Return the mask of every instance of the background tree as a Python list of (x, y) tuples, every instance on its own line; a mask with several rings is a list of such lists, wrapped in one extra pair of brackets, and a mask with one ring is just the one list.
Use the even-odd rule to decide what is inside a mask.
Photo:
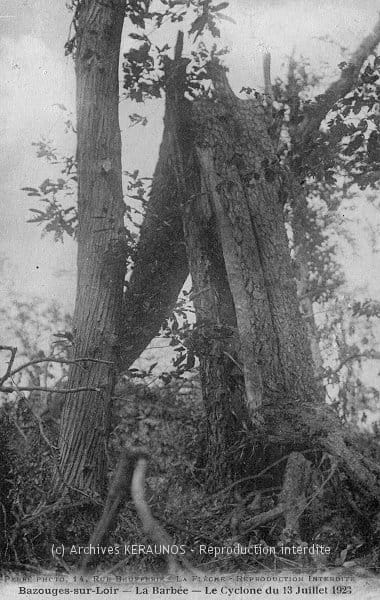
[(76, 7), (75, 24), (76, 29), (75, 48), (75, 60), (77, 83), (77, 104), (78, 242), (78, 260), (77, 293), (73, 321), (73, 358), (88, 356), (94, 360), (83, 369), (73, 366), (70, 370), (68, 386), (72, 388), (88, 388), (88, 391), (70, 395), (67, 399), (62, 420), (60, 439), (60, 470), (66, 484), (94, 491), (104, 490), (105, 481), (105, 449), (107, 441), (111, 395), (120, 359), (118, 336), (120, 326), (125, 267), (128, 250), (124, 224), (124, 205), (121, 178), (121, 144), (118, 111), (119, 88), (118, 75), (120, 43), (126, 4), (122, 0), (110, 3), (79, 2)]

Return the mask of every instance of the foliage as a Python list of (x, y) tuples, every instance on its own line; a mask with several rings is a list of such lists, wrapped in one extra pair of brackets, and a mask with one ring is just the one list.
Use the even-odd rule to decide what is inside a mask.
[[(279, 490), (271, 485), (271, 471), (277, 465), (267, 465), (267, 489), (256, 490), (256, 475), (244, 482), (219, 491), (210, 496), (205, 490), (203, 481), (204, 441), (204, 410), (199, 393), (199, 385), (195, 381), (158, 388), (134, 383), (124, 377), (117, 386), (110, 458), (114, 467), (120, 449), (127, 443), (149, 448), (150, 457), (146, 493), (153, 512), (177, 544), (185, 544), (189, 551), (203, 543), (220, 546), (257, 544), (277, 547), (281, 542), (282, 525), (280, 519), (258, 528), (248, 524), (260, 512), (270, 510), (276, 503)], [(11, 482), (7, 499), (11, 516), (6, 533), (8, 545), (1, 564), (20, 568), (26, 563), (37, 568), (56, 568), (49, 551), (51, 543), (69, 545), (87, 543), (92, 525), (99, 516), (100, 506), (84, 496), (75, 500), (54, 499), (50, 495), (51, 468), (54, 463), (54, 432), (49, 424), (43, 424), (44, 439), (29, 410), (20, 398), (19, 404), (6, 407), (2, 414), (2, 428), (9, 433), (5, 455), (12, 466), (9, 474)], [(373, 509), (354, 493), (342, 475), (335, 471), (327, 456), (317, 462), (309, 505), (303, 519), (308, 543), (322, 543), (332, 547), (328, 564), (312, 559), (309, 564), (300, 563), (296, 556), (284, 561), (280, 558), (240, 555), (212, 558), (191, 553), (190, 560), (205, 571), (259, 570), (264, 566), (270, 568), (286, 568), (339, 566), (350, 560), (354, 564), (376, 569), (376, 564), (369, 551), (379, 544), (372, 522), (364, 526), (361, 513), (372, 514)], [(153, 543), (142, 531), (132, 503), (122, 507), (116, 526), (109, 539), (109, 544)], [(103, 568), (112, 566), (116, 573), (127, 568), (139, 572), (160, 571), (165, 567), (161, 557), (136, 555), (122, 561), (118, 556), (101, 559)], [(379, 451), (368, 436), (362, 435), (362, 449), (374, 458)], [(66, 557), (66, 567), (78, 567), (78, 557)]]
[[(132, 25), (139, 29), (145, 29), (147, 23), (153, 25), (153, 30), (158, 29), (166, 22), (179, 23), (183, 22), (187, 15), (191, 12), (194, 16), (194, 20), (190, 28), (190, 34), (195, 34), (195, 39), (202, 34), (204, 30), (209, 30), (213, 36), (219, 36), (220, 32), (217, 26), (218, 20), (226, 20), (234, 23), (232, 18), (220, 12), (229, 7), (229, 2), (222, 2), (214, 4), (213, 0), (158, 0), (157, 4), (150, 0), (127, 0), (126, 5), (126, 16)], [(81, 0), (71, 0), (67, 4), (68, 9), (73, 12), (72, 29), (69, 39), (65, 45), (65, 49), (66, 55), (75, 53), (76, 48), (78, 23), (82, 4)], [(160, 5), (162, 10), (151, 10), (151, 4)], [(147, 39), (147, 37), (137, 34), (133, 34), (134, 39)]]
[[(368, 152), (365, 147), (370, 143), (371, 131), (378, 129), (378, 116), (374, 101), (378, 94), (378, 59), (371, 56), (363, 68), (357, 86), (333, 108), (317, 134), (308, 138), (300, 153), (298, 133), (300, 126), (319, 102), (324, 102), (323, 95), (313, 97), (315, 88), (319, 85), (321, 78), (310, 71), (306, 60), (290, 58), (287, 81), (277, 80), (273, 88), (274, 103), (272, 109), (275, 119), (279, 116), (282, 121), (279, 148), (279, 159), (290, 180), (285, 203), (285, 215), (291, 232), (295, 226), (303, 232), (301, 241), (298, 234), (297, 244), (302, 243), (303, 256), (308, 270), (306, 294), (314, 305), (320, 345), (326, 365), (325, 380), (332, 404), (344, 420), (348, 420), (362, 426), (367, 414), (375, 410), (377, 393), (362, 381), (363, 375), (373, 362), (376, 346), (362, 344), (361, 340), (370, 340), (378, 325), (372, 321), (364, 325), (362, 316), (375, 316), (377, 303), (373, 301), (361, 302), (352, 297), (341, 304), (339, 289), (345, 280), (337, 257), (341, 237), (345, 235), (344, 228), (341, 224), (340, 209), (348, 198), (358, 202), (357, 187), (377, 186), (379, 178), (371, 175), (377, 169), (376, 162), (368, 163)], [(306, 204), (299, 201), (300, 187), (291, 185), (294, 176), (300, 181)], [(376, 203), (376, 196), (367, 195), (368, 202)], [(344, 70), (350, 67), (345, 62), (339, 66)], [(291, 234), (291, 247), (297, 250)]]
[[(281, 524), (276, 520), (267, 526), (248, 528), (247, 519), (272, 508), (278, 501), (279, 489), (272, 486), (259, 490), (255, 484), (256, 473), (249, 483), (219, 492), (210, 498), (203, 488), (202, 457), (204, 412), (198, 396), (190, 395), (185, 399), (166, 388), (156, 389), (128, 382), (118, 393), (111, 449), (113, 461), (124, 444), (148, 445), (153, 458), (148, 483), (154, 495), (154, 509), (162, 514), (170, 533), (190, 546), (202, 541), (223, 544), (234, 542), (280, 544)], [(302, 154), (297, 143), (296, 131), (318, 99), (312, 100), (312, 91), (319, 80), (308, 72), (304, 64), (295, 65), (287, 83), (276, 81), (272, 119), (280, 118), (281, 126), (278, 160), (283, 174), (295, 174), (308, 198), (301, 217), (306, 234), (304, 244), (309, 272), (308, 294), (313, 302), (328, 310), (341, 277), (335, 258), (335, 248), (329, 237), (334, 221), (334, 214), (347, 190), (336, 191), (340, 177), (347, 177), (350, 185), (377, 186), (379, 167), (379, 119), (375, 103), (378, 92), (378, 61), (376, 57), (364, 67), (358, 87), (336, 105), (320, 132), (309, 140)], [(86, 540), (88, 523), (81, 510), (74, 512), (67, 527), (66, 508), (52, 502), (47, 485), (54, 462), (54, 433), (46, 434), (23, 397), (17, 403), (7, 406), (4, 412), (11, 436), (21, 435), (27, 441), (18, 458), (14, 447), (7, 448), (15, 469), (10, 472), (13, 483), (6, 500), (11, 507), (13, 533), (10, 560), (41, 563), (48, 554), (46, 542), (69, 543)], [(373, 515), (373, 508), (356, 495), (328, 458), (315, 456), (314, 488), (304, 518), (307, 541), (328, 539), (333, 546), (332, 560), (339, 564), (364, 552), (367, 545), (378, 546), (377, 532), (360, 522), (362, 513)], [(338, 392), (332, 400), (343, 419), (348, 419), (352, 404), (357, 403), (360, 393), (365, 401), (371, 394), (352, 367), (341, 369), (339, 364), (354, 355), (372, 358), (362, 335), (359, 345), (354, 334), (362, 334), (363, 318), (379, 316), (377, 302), (355, 302), (347, 324), (337, 310), (328, 324), (327, 340), (334, 338), (337, 348), (337, 365), (328, 366), (325, 375), (330, 385), (338, 384)], [(47, 205), (45, 210), (31, 209), (34, 215), (31, 221), (44, 225), (44, 232), (53, 232), (56, 239), (62, 239), (64, 233), (75, 235), (77, 214), (74, 206), (65, 207), (63, 198), (74, 195), (76, 180), (74, 158), (59, 157), (50, 143), (43, 141), (37, 146), (39, 154), (53, 164), (61, 164), (62, 176), (55, 181), (47, 179), (37, 188), (28, 187), (23, 190)], [(140, 103), (150, 97), (160, 97), (165, 88), (165, 64), (171, 48), (154, 46), (146, 33), (132, 33), (131, 38), (142, 43), (124, 54), (124, 86), (129, 97)], [(143, 31), (148, 21), (160, 27), (166, 18), (176, 23), (184, 20), (188, 7), (195, 13), (188, 32), (196, 41), (206, 31), (218, 37), (217, 19), (229, 18), (220, 12), (227, 7), (226, 1), (215, 5), (208, 1), (161, 0), (163, 12), (150, 12), (150, 1), (127, 2), (127, 14), (133, 24)], [(192, 296), (188, 291), (164, 326), (164, 332), (176, 354), (173, 372), (163, 373), (160, 378), (166, 384), (178, 381), (185, 372), (193, 369), (206, 322), (194, 325), (189, 318), (188, 300)], [(221, 54), (215, 47), (209, 51), (203, 41), (192, 55), (188, 70), (187, 92), (192, 97), (207, 90), (207, 64)], [(131, 216), (134, 211), (144, 213), (147, 180), (136, 171), (128, 174), (128, 196), (136, 204), (126, 209), (132, 225), (127, 231), (132, 259), (138, 224)], [(129, 505), (120, 518), (112, 541), (128, 543), (138, 531)], [(297, 196), (290, 184), (285, 204), (290, 229), (297, 209)], [(363, 434), (363, 445), (369, 456), (378, 458), (378, 444)], [(248, 568), (244, 558), (229, 561), (228, 568)], [(154, 365), (145, 372), (130, 369), (130, 374), (141, 379), (150, 375)], [(131, 124), (146, 124), (136, 113), (131, 118)], [(76, 24), (81, 3), (73, 1)], [(68, 51), (75, 51), (75, 35), (67, 46)], [(139, 560), (139, 569), (157, 565)], [(213, 561), (212, 568), (225, 568), (223, 561)], [(34, 483), (35, 496), (25, 491)], [(47, 519), (45, 508), (52, 508), (52, 517)], [(34, 541), (21, 547), (25, 537)]]
[[(77, 230), (77, 214), (76, 197), (77, 183), (76, 162), (74, 156), (61, 155), (53, 145), (52, 141), (44, 139), (32, 144), (37, 148), (37, 157), (43, 159), (61, 173), (57, 179), (46, 178), (38, 187), (23, 187), (22, 190), (26, 192), (28, 197), (34, 197), (38, 200), (40, 208), (29, 208), (32, 215), (28, 222), (43, 226), (42, 235), (53, 233), (55, 241), (63, 241), (64, 234), (75, 238)], [(75, 131), (69, 116), (66, 122), (67, 131)]]
[(7, 465), (6, 490), (3, 506), (7, 506), (7, 517), (6, 526), (2, 533), (5, 543), (2, 549), (2, 567), (9, 566), (13, 569), (24, 570), (26, 564), (35, 569), (44, 566), (51, 567), (49, 556), (52, 543), (59, 544), (63, 541), (68, 544), (75, 540), (79, 543), (87, 537), (88, 523), (97, 518), (96, 504), (90, 503), (90, 514), (88, 507), (88, 499), (84, 498), (79, 502), (67, 504), (53, 498), (51, 482), (57, 462), (58, 423), (38, 414), (35, 400), (31, 400), (19, 395), (16, 401), (8, 401), (0, 408), (0, 422), (6, 441), (3, 448), (3, 455)]
[[(46, 505), (51, 501), (51, 479), (55, 463), (56, 443), (58, 432), (58, 425), (55, 419), (54, 408), (56, 399), (53, 394), (38, 391), (39, 387), (53, 388), (64, 385), (67, 374), (67, 365), (44, 360), (52, 356), (61, 359), (67, 358), (68, 340), (64, 333), (71, 328), (70, 318), (55, 304), (36, 298), (23, 298), (12, 290), (11, 284), (6, 284), (7, 288), (3, 296), (3, 304), (0, 310), (2, 341), (17, 348), (17, 354), (12, 368), (16, 370), (28, 362), (27, 367), (18, 372), (4, 383), (11, 386), (16, 390), (11, 396), (0, 393), (1, 399), (0, 418), (2, 434), (2, 457), (4, 473), (2, 480), (2, 511), (6, 510), (6, 521), (3, 525), (2, 536), (4, 543), (1, 549), (3, 566), (8, 562), (20, 566), (24, 562), (38, 566), (45, 558), (53, 538), (44, 518)], [(25, 394), (17, 391), (19, 386), (28, 386), (38, 389)], [(1, 351), (2, 365), (9, 359), (9, 354)]]
[[(45, 205), (44, 209), (30, 208), (29, 211), (34, 215), (27, 222), (43, 225), (42, 236), (52, 232), (55, 241), (64, 242), (64, 234), (76, 238), (78, 219), (76, 200), (77, 190), (76, 162), (72, 156), (60, 155), (51, 142), (43, 139), (33, 145), (38, 148), (37, 156), (44, 159), (51, 164), (61, 166), (61, 177), (54, 181), (49, 178), (45, 179), (38, 187), (23, 187), (22, 190), (26, 192), (28, 197), (34, 197)], [(151, 177), (142, 177), (137, 169), (132, 173), (127, 171), (123, 172), (127, 179), (126, 188), (128, 201), (125, 202), (125, 213), (127, 250), (126, 257), (127, 261), (132, 258), (138, 235), (138, 230), (144, 214)], [(143, 118), (135, 114), (130, 116), (133, 124), (141, 124)], [(67, 207), (67, 204), (72, 202), (74, 197), (76, 203)]]
[[(380, 56), (373, 56), (368, 59), (361, 72), (357, 86), (346, 96), (340, 100), (336, 106), (332, 117), (328, 122), (328, 139), (332, 150), (340, 152), (342, 167), (348, 175), (352, 183), (356, 183), (362, 190), (368, 187), (378, 187), (380, 168), (380, 138), (378, 133), (380, 125), (380, 115), (378, 109), (378, 99), (380, 88)], [(351, 68), (345, 62), (340, 65), (343, 70)]]
[[(22, 364), (36, 360), (42, 360), (48, 357), (66, 358), (70, 343), (67, 332), (71, 330), (71, 319), (69, 315), (62, 312), (61, 308), (54, 302), (47, 302), (38, 298), (22, 298), (9, 287), (4, 295), (4, 301), (0, 311), (0, 320), (2, 332), (2, 341), (8, 345), (17, 347), (17, 353), (14, 368), (18, 368)], [(18, 373), (13, 379), (13, 385), (49, 386), (53, 387), (58, 381), (64, 381), (67, 371), (63, 364), (43, 363), (39, 364), (32, 364)], [(2, 361), (9, 359), (2, 352)]]
[[(369, 300), (361, 302), (352, 299), (350, 294), (341, 294), (330, 299), (322, 305), (324, 311), (319, 317), (321, 337), (321, 345), (327, 358), (324, 376), (329, 400), (344, 422), (354, 424), (360, 429), (365, 429), (376, 434), (379, 418), (378, 408), (379, 392), (372, 384), (376, 377), (380, 355), (378, 343), (379, 320), (377, 314), (372, 312), (370, 308), (373, 303)], [(367, 308), (361, 312), (362, 306)]]

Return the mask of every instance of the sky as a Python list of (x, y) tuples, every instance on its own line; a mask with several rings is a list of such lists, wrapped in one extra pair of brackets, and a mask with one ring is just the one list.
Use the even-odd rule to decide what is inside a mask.
[[(56, 104), (64, 104), (70, 111), (75, 111), (75, 81), (72, 58), (64, 56), (64, 45), (68, 37), (71, 18), (63, 0), (0, 0), (0, 260), (6, 259), (6, 271), (2, 286), (12, 286), (21, 294), (36, 295), (59, 302), (67, 310), (72, 311), (75, 294), (75, 243), (66, 238), (64, 244), (54, 243), (51, 237), (41, 238), (39, 227), (26, 223), (31, 200), (20, 190), (24, 186), (35, 186), (51, 174), (51, 168), (36, 158), (33, 143), (44, 137), (53, 141), (56, 147), (74, 152), (73, 141), (64, 134), (62, 110)], [(232, 50), (225, 60), (230, 68), (230, 81), (237, 92), (244, 84), (259, 88), (262, 83), (261, 61), (263, 52), (269, 50), (272, 56), (272, 77), (282, 73), (287, 58), (292, 52), (310, 59), (311, 64), (326, 74), (326, 84), (339, 74), (337, 65), (341, 60), (341, 45), (352, 51), (372, 28), (378, 17), (378, 0), (255, 0), (232, 0), (226, 13), (235, 19), (236, 25), (224, 20), (221, 24), (223, 42)], [(123, 144), (123, 164), (130, 172), (138, 167), (143, 175), (151, 175), (156, 161), (162, 130), (163, 102), (157, 101), (137, 106), (126, 101), (120, 102), (120, 116)], [(343, 217), (357, 238), (356, 255), (346, 248), (342, 253), (349, 288), (360, 287), (364, 295), (380, 296), (380, 282), (377, 276), (378, 256), (369, 246), (369, 227), (380, 218), (362, 202), (362, 209), (347, 210)], [(148, 118), (148, 126), (130, 128), (128, 115), (136, 111)], [(152, 39), (158, 44), (175, 39), (169, 27), (153, 34)], [(126, 50), (131, 43), (126, 26), (123, 37), (123, 46)], [(359, 229), (355, 221), (359, 216), (362, 224)]]

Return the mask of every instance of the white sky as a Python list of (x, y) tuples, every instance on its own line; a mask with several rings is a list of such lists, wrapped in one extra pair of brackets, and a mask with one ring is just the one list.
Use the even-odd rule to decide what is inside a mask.
[[(67, 237), (64, 245), (54, 243), (50, 236), (41, 240), (39, 227), (27, 223), (28, 207), (33, 205), (19, 188), (38, 184), (52, 172), (36, 156), (31, 143), (44, 136), (52, 139), (59, 148), (69, 143), (62, 133), (62, 112), (53, 104), (61, 103), (74, 110), (74, 80), (72, 59), (64, 57), (63, 45), (67, 39), (71, 15), (65, 8), (63, 0), (0, 0), (0, 141), (1, 145), (0, 182), (0, 255), (9, 257), (13, 264), (11, 276), (17, 289), (21, 292), (57, 299), (67, 310), (72, 308), (75, 291), (75, 246)], [(365, 34), (371, 31), (378, 17), (379, 5), (377, 0), (251, 0), (232, 0), (228, 14), (234, 17), (238, 24), (222, 23), (223, 43), (231, 47), (231, 53), (226, 59), (230, 67), (230, 80), (237, 91), (243, 85), (261, 86), (261, 54), (266, 48), (272, 52), (273, 77), (280, 73), (283, 62), (293, 51), (306, 57), (320, 69), (323, 61), (329, 65), (330, 77), (339, 70), (335, 67), (341, 59), (339, 44), (354, 49)], [(129, 170), (139, 168), (144, 175), (150, 175), (156, 160), (162, 129), (163, 102), (155, 101), (144, 106), (123, 102), (120, 106), (124, 167)], [(352, 226), (359, 239), (356, 257), (347, 253), (345, 260), (350, 287), (359, 286), (380, 297), (378, 270), (378, 256), (369, 249), (365, 227)], [(134, 112), (147, 115), (149, 126), (130, 129), (128, 115)], [(358, 212), (367, 222), (379, 221), (379, 215), (364, 209)], [(160, 45), (170, 33), (166, 29), (154, 34), (154, 40)], [(338, 45), (323, 42), (317, 38), (329, 35)], [(125, 31), (125, 50), (129, 42)]]

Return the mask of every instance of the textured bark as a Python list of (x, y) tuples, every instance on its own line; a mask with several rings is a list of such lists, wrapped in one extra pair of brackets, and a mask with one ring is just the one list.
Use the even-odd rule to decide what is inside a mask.
[(256, 435), (255, 442), (263, 439), (281, 449), (281, 445), (292, 449), (316, 447), (331, 453), (353, 481), (373, 497), (380, 498), (379, 468), (369, 462), (353, 448), (354, 440), (348, 429), (343, 429), (333, 411), (325, 405), (323, 391), (314, 377), (312, 356), (305, 326), (300, 313), (281, 205), (278, 200), (278, 165), (265, 123), (263, 108), (253, 100), (243, 101), (236, 98), (229, 87), (225, 74), (219, 67), (212, 74), (216, 92), (213, 100), (203, 99), (194, 103), (193, 122), (197, 158), (203, 182), (207, 191), (210, 208), (208, 222), (215, 222), (228, 281), (234, 304), (240, 341), (240, 358), (243, 365), (247, 403)]
[(85, 356), (98, 359), (100, 363), (87, 363), (86, 368), (71, 366), (68, 387), (72, 388), (86, 386), (99, 391), (89, 391), (67, 395), (63, 413), (60, 437), (60, 474), (57, 478), (58, 485), (62, 484), (62, 477), (66, 485), (98, 492), (103, 490), (105, 482), (105, 450), (110, 412), (110, 398), (114, 383), (114, 376), (119, 364), (118, 339), (126, 259), (126, 241), (124, 225), (124, 207), (121, 178), (121, 143), (118, 114), (119, 98), (118, 70), (120, 41), (124, 18), (125, 2), (97, 3), (88, 0), (81, 3), (77, 35), (78, 43), (76, 54), (78, 143), (78, 215), (79, 219), (77, 292), (74, 316), (74, 358)]
[[(98, 362), (93, 369), (71, 371), (69, 386), (74, 388), (81, 381), (81, 387), (99, 388), (99, 392), (76, 395), (67, 399), (62, 421), (60, 445), (61, 465), (57, 480), (59, 486), (63, 481), (75, 487), (97, 489), (104, 477), (105, 461), (104, 457), (110, 409), (110, 398), (115, 373), (130, 366), (159, 331), (164, 318), (170, 314), (188, 273), (188, 267), (178, 193), (177, 177), (173, 163), (173, 129), (165, 116), (165, 129), (158, 163), (154, 174), (150, 200), (140, 234), (133, 272), (121, 305), (126, 263), (121, 179), (120, 140), (117, 112), (118, 87), (117, 83), (118, 55), (124, 11), (122, 2), (113, 9), (99, 6), (93, 9), (87, 4), (81, 8), (78, 35), (80, 42), (76, 59), (78, 83), (78, 114), (79, 216), (80, 222), (78, 262), (78, 292), (74, 317), (76, 337), (75, 356), (91, 356), (112, 362), (112, 367)], [(88, 465), (97, 472), (87, 475)], [(103, 75), (107, 64), (107, 78)]]
[[(249, 427), (249, 416), (246, 408), (244, 381), (240, 359), (240, 346), (234, 305), (227, 278), (218, 234), (215, 222), (210, 216), (210, 209), (207, 192), (199, 181), (199, 177), (195, 170), (191, 180), (194, 193), (183, 211), (185, 235), (193, 286), (193, 300), (197, 319), (197, 323), (192, 339), (193, 349), (199, 358), (202, 393), (206, 414), (206, 485), (209, 491), (221, 488), (243, 477), (245, 473), (244, 456), (245, 441), (243, 436)], [(197, 192), (194, 188), (194, 182), (198, 183)]]
[(219, 101), (201, 100), (194, 107), (194, 122), (198, 124), (197, 155), (217, 223), (227, 275), (234, 302), (239, 333), (248, 405), (254, 420), (263, 404), (273, 405), (285, 400), (292, 394), (295, 399), (311, 400), (314, 394), (307, 382), (312, 380), (312, 359), (297, 301), (295, 285), (281, 205), (278, 201), (274, 153), (266, 128), (263, 108), (254, 101), (240, 101), (231, 92), (224, 74), (219, 70), (215, 83)]
[(202, 393), (206, 414), (206, 484), (210, 491), (223, 486), (241, 477), (244, 467), (242, 457), (237, 462), (236, 457), (243, 447), (242, 438), (249, 421), (244, 398), (244, 384), (239, 361), (239, 345), (235, 309), (229, 288), (217, 231), (214, 223), (210, 222), (210, 208), (207, 191), (200, 177), (198, 166), (194, 160), (194, 139), (191, 118), (191, 103), (184, 98), (184, 78), (187, 61), (181, 58), (182, 39), (180, 34), (177, 44), (175, 61), (166, 64), (167, 74), (165, 134), (161, 150), (166, 152), (166, 159), (172, 167), (175, 180), (176, 200), (183, 222), (184, 238), (193, 287), (192, 296), (196, 313), (197, 324), (191, 340), (192, 349), (199, 358)]
[[(226, 397), (220, 402), (222, 386), (208, 386), (216, 373), (219, 378), (227, 373), (226, 356), (244, 375), (248, 410), (260, 436), (271, 431), (273, 441), (295, 439), (302, 445), (315, 430), (343, 461), (348, 471), (350, 458), (352, 475), (358, 479), (358, 466), (363, 464), (342, 440), (336, 444), (330, 433), (338, 430), (332, 420), (330, 430), (323, 425), (324, 414), (311, 410), (313, 401), (322, 396), (312, 378), (312, 360), (298, 307), (283, 223), (277, 201), (277, 185), (272, 173), (275, 162), (261, 107), (256, 104), (238, 102), (220, 77), (216, 104), (206, 100), (195, 103), (192, 125), (186, 113), (190, 107), (184, 102), (182, 85), (172, 86), (171, 112), (174, 116), (173, 127), (169, 126), (164, 140), (152, 195), (152, 211), (141, 233), (140, 254), (126, 295), (125, 322), (122, 357), (118, 343), (125, 262), (125, 248), (118, 117), (118, 55), (125, 3), (121, 0), (108, 4), (96, 4), (83, 0), (79, 14), (77, 66), (78, 84), (78, 125), (79, 215), (78, 290), (75, 312), (75, 356), (91, 356), (103, 361), (84, 370), (72, 367), (69, 386), (86, 385), (99, 391), (71, 395), (66, 402), (60, 442), (62, 473), (68, 485), (99, 490), (104, 480), (104, 454), (114, 373), (120, 365), (129, 366), (158, 330), (186, 276), (178, 212), (169, 209), (180, 198), (185, 230), (200, 241), (212, 231), (216, 242), (215, 256), (224, 256), (214, 282), (206, 265), (196, 285), (201, 298), (203, 281), (210, 281), (207, 311), (213, 313), (217, 329), (224, 322), (229, 330), (236, 325), (240, 337), (232, 349), (223, 342), (213, 343), (215, 351), (205, 362), (200, 353), (211, 425), (214, 406), (228, 425), (235, 408)], [(183, 207), (189, 203), (186, 168), (191, 161), (208, 196), (198, 210), (202, 218), (211, 205), (211, 216), (202, 228), (194, 220), (197, 210), (189, 218)], [(344, 91), (348, 78), (346, 73), (343, 86), (331, 88), (302, 130), (302, 141), (307, 140), (330, 106)], [(165, 227), (158, 227), (158, 237), (153, 244), (154, 217), (167, 207), (168, 220), (175, 233), (171, 240)], [(355, 55), (358, 65), (363, 54), (373, 47), (379, 33), (378, 28)], [(360, 480), (373, 492), (376, 484), (365, 467)], [(190, 262), (195, 272), (200, 253), (195, 244), (193, 254), (187, 238)], [(229, 283), (224, 292), (226, 303), (216, 301), (222, 280)], [(190, 161), (189, 144), (193, 144), (192, 128), (196, 132), (197, 150)], [(162, 265), (150, 259), (159, 253), (165, 258)], [(159, 283), (151, 296), (148, 291), (152, 281)], [(282, 409), (296, 419), (281, 419)], [(185, 115), (180, 120), (174, 111), (180, 107)], [(227, 428), (214, 427), (214, 438)], [(141, 277), (150, 262), (150, 277)], [(229, 442), (223, 433), (219, 446)], [(171, 186), (176, 192), (169, 196), (167, 192)], [(311, 427), (309, 417), (317, 419)], [(241, 404), (241, 392), (235, 402)], [(171, 284), (162, 291), (167, 280)]]
[(132, 274), (124, 296), (122, 351), (121, 361), (123, 369), (127, 369), (140, 355), (154, 337), (158, 334), (164, 319), (170, 315), (189, 272), (180, 207), (180, 192), (173, 162), (173, 122), (170, 114), (171, 108), (167, 101), (164, 122), (164, 131), (157, 165), (154, 173), (151, 192), (145, 218), (142, 225)]

